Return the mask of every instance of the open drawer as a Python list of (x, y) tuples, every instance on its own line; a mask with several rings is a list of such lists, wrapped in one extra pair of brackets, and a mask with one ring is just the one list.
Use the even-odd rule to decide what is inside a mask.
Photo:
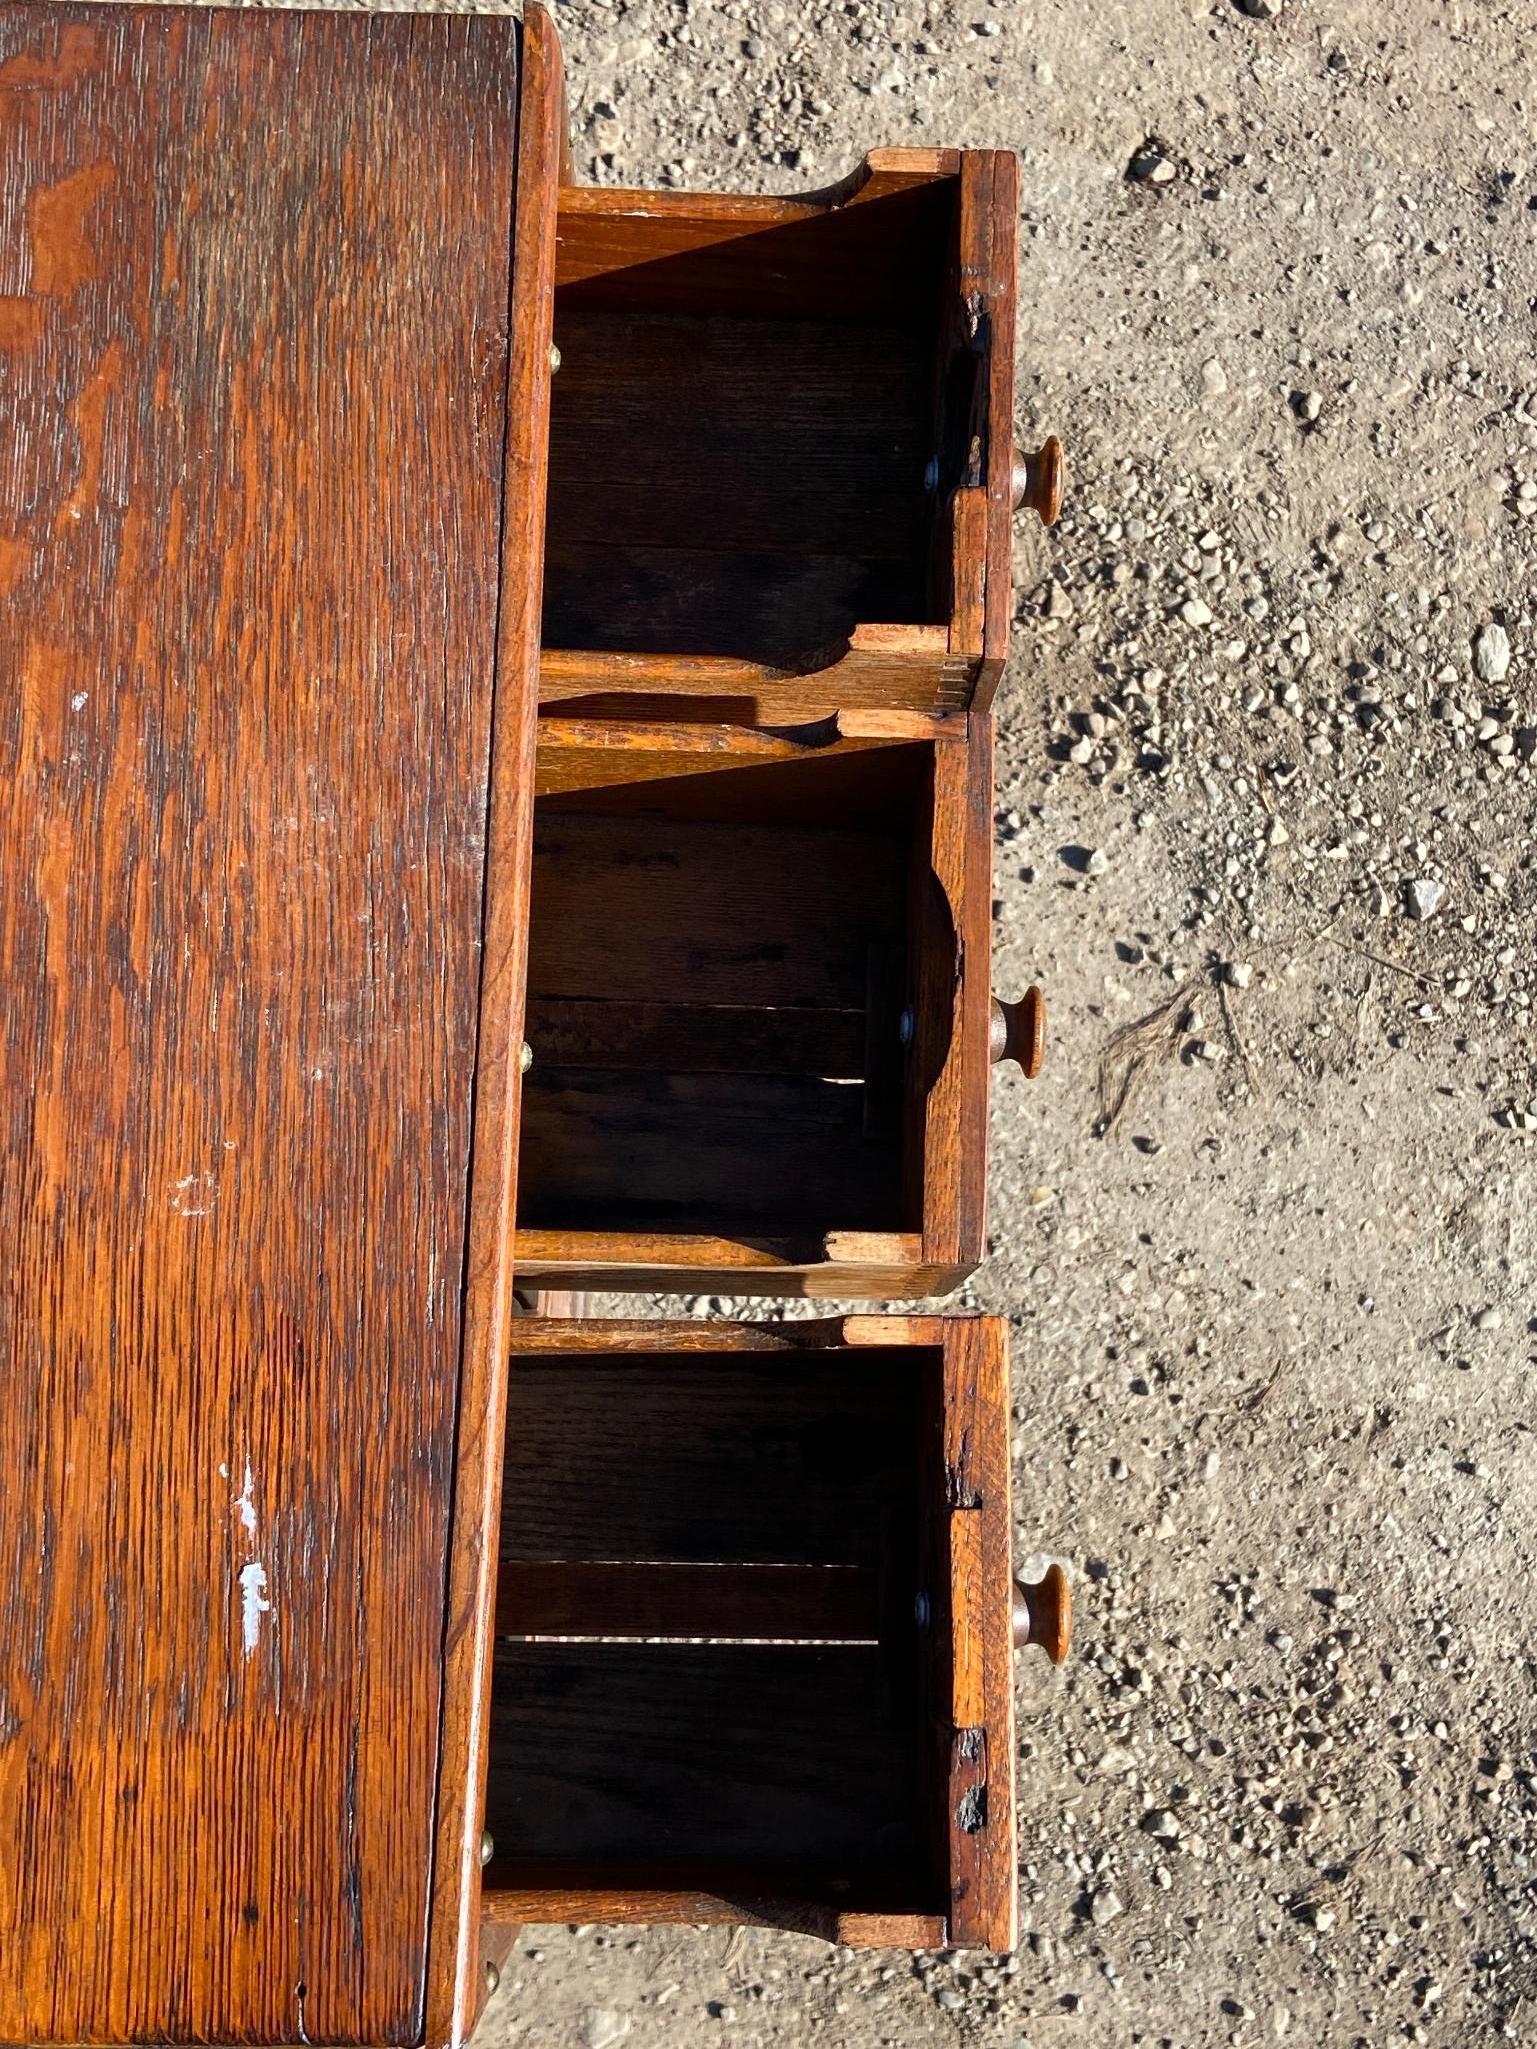
[(987, 719), (856, 712), (794, 731), (544, 718), (540, 724), (515, 1267), (519, 1286), (896, 1297), (950, 1289), (983, 1255), (990, 1034), (991, 736)]
[(1010, 1948), (1016, 1931), (1012, 1655), (1017, 1640), (1065, 1653), (1068, 1621), (1061, 1573), (1019, 1591), (1012, 1580), (1007, 1329), (999, 1319), (863, 1318), (775, 1326), (517, 1320), (509, 1389), (487, 1796), (486, 1922), (754, 1922), (824, 1933), (849, 1944)]
[(1059, 449), (1017, 464), (1011, 443), (1018, 167), (1008, 151), (883, 150), (833, 192), (797, 199), (562, 188), (558, 207), (554, 328), (559, 364), (552, 400), (541, 701), (578, 715), (653, 711), (680, 695), (711, 702), (710, 716), (748, 723), (805, 717), (840, 707), (987, 708), (1006, 652), (1010, 616), (1011, 518), (1020, 495), (1053, 519), (1061, 488)]

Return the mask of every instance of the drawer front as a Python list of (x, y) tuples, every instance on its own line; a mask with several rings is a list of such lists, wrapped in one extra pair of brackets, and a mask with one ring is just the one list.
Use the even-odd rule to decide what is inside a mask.
[(998, 1319), (870, 1318), (774, 1326), (559, 1321), (534, 1317), (516, 1322), (510, 1386), (487, 1804), (494, 1847), (482, 1897), (489, 1926), (546, 1921), (753, 1921), (871, 1945), (1011, 1947), (1016, 1929), (1007, 1329)]
[(947, 1291), (978, 1263), (985, 1246), (992, 828), (992, 735), (988, 719), (850, 713), (775, 734), (745, 726), (541, 719), (527, 1011), (527, 1060), (515, 1264), (520, 1286), (898, 1297)]

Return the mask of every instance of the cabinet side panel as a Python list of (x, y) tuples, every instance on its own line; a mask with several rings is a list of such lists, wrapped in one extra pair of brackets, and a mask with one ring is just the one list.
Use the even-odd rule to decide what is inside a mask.
[(448, 1499), (458, 1372), (502, 489), (516, 60), (514, 24), (421, 17), (0, 4), (0, 1554), (0, 2040), (412, 2043), (421, 2031), (442, 1658)]

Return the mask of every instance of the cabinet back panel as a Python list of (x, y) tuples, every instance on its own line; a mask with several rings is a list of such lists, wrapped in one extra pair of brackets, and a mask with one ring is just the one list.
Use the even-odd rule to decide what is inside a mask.
[(925, 1853), (917, 1715), (908, 1687), (878, 1647), (844, 1646), (507, 1642), (496, 1648), (486, 1820), (499, 1852), (528, 1874), (529, 1859), (591, 1860), (598, 1873), (605, 1864), (660, 1861), (878, 1875), (887, 1887), (900, 1870), (920, 1871)]
[(591, 1356), (515, 1359), (509, 1387), (501, 1535), (504, 1560), (669, 1560), (682, 1562), (881, 1566), (914, 1517), (918, 1375), (931, 1354), (871, 1349), (837, 1364), (723, 1354), (594, 1361)]

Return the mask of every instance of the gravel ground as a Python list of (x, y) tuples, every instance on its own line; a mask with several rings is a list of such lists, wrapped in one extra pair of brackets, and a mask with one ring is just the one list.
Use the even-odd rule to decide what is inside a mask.
[(1490, 1), (978, 0), (970, 7), (572, 0), (560, 6), (579, 172), (599, 182), (790, 190), (825, 184), (877, 142), (1009, 144), (1023, 155), (1020, 431), (1064, 435), (1072, 493), (1056, 534), (1019, 533), (1017, 650), (999, 699), (997, 984), (1044, 983), (1054, 1024), (1046, 1075), (996, 1089), (992, 1255), (969, 1296), (1015, 1326), (1019, 1553), (1062, 1557), (1078, 1587), (1076, 1654), (1060, 1674), (1020, 1658), (1022, 1886), (1027, 1936), (1017, 1959), (858, 1956), (764, 1931), (526, 1932), (481, 2029), (484, 2045), (977, 2045), (1537, 2042), (1537, 1469), (1537, 1085), (1533, 750), (1537, 748), (1537, 6)]
[(1062, 1673), (1020, 1658), (1023, 1945), (1017, 1959), (856, 1956), (764, 1931), (525, 1933), (482, 2028), (486, 2044), (982, 2045), (1537, 2042), (1537, 1468), (1537, 1084), (1533, 749), (1537, 747), (1537, 6), (1234, 0), (978, 0), (974, 7), (575, 0), (561, 7), (579, 171), (594, 181), (795, 190), (829, 182), (876, 142), (1009, 144), (1023, 155), (1020, 434), (1060, 431), (1071, 455), (1070, 504), (1054, 536), (1019, 531), (1017, 651), (999, 697), (997, 984), (1044, 983), (1054, 1024), (1046, 1075), (995, 1091), (992, 1255), (970, 1294), (1015, 1326), (1019, 1556), (1061, 1556), (1077, 1581), (1077, 1647)]

